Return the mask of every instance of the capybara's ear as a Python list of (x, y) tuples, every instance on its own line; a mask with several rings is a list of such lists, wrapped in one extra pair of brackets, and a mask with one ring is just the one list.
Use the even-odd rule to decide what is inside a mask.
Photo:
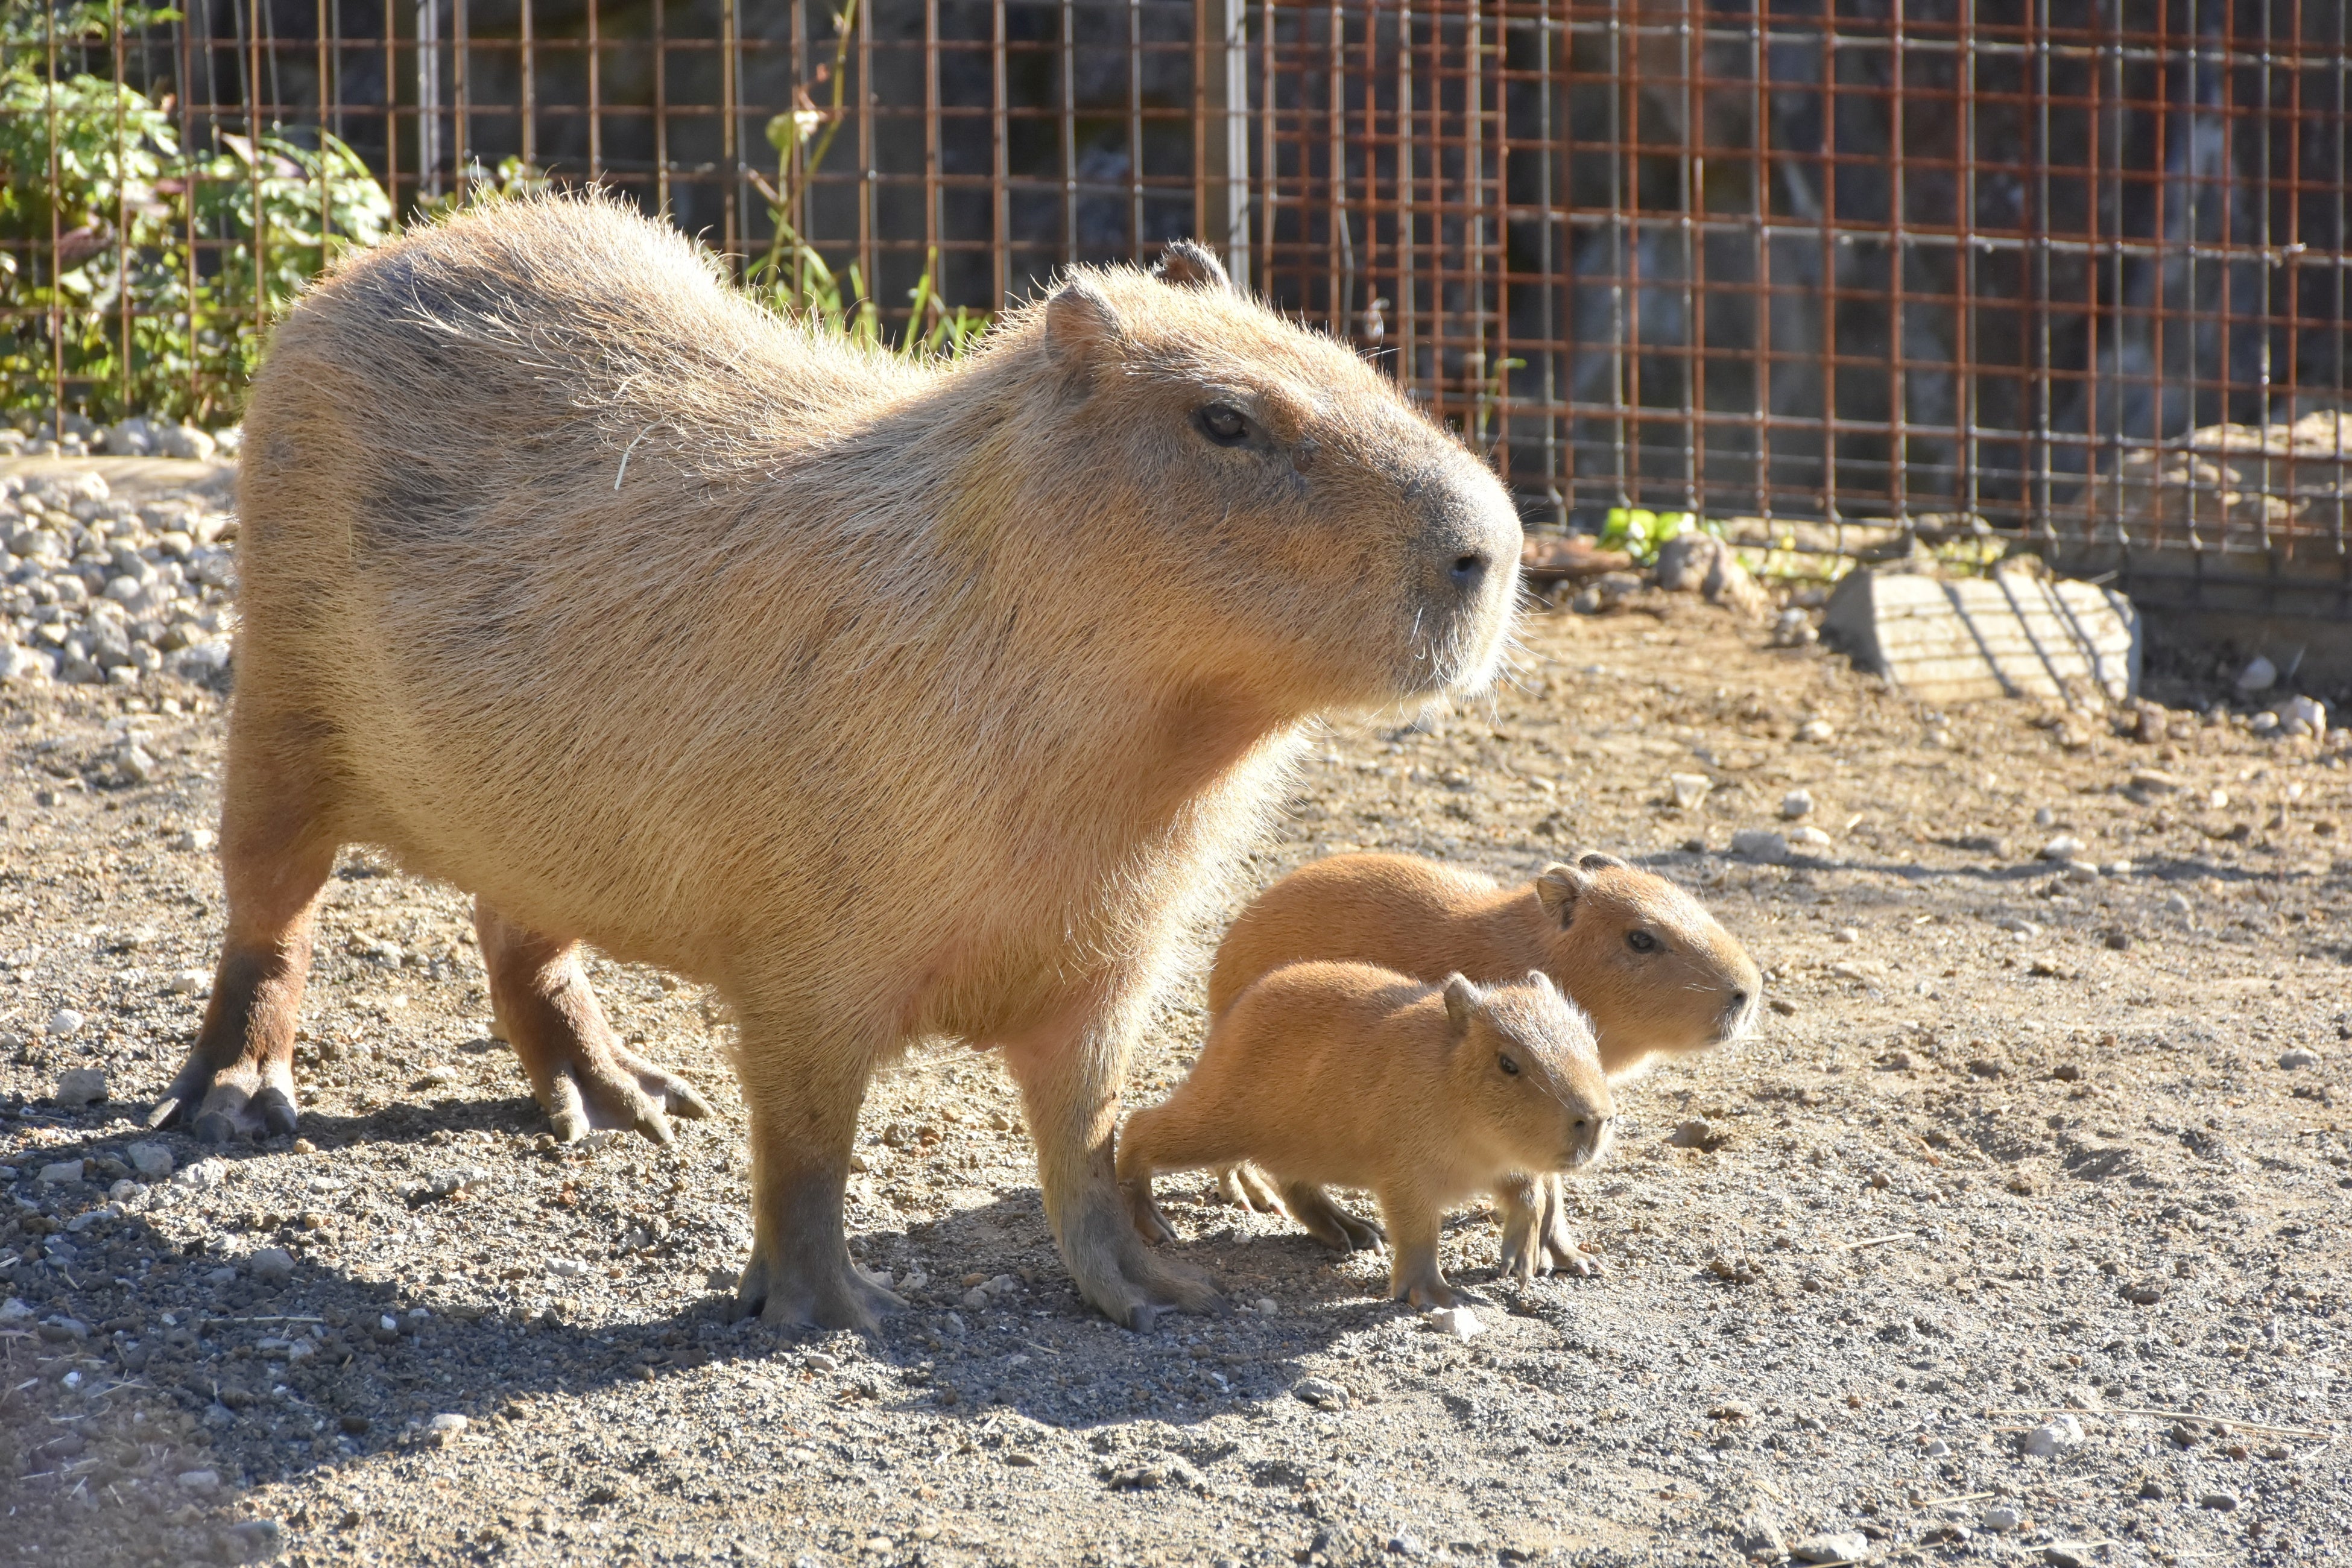
[(1045, 311), (1045, 333), (1050, 353), (1058, 363), (1074, 368), (1116, 354), (1124, 337), (1116, 308), (1095, 282), (1082, 275), (1069, 279), (1049, 296)]
[(1564, 929), (1571, 923), (1576, 902), (1589, 891), (1591, 884), (1591, 875), (1579, 867), (1552, 862), (1538, 874), (1536, 884), (1538, 899), (1547, 914)]
[(1192, 240), (1171, 240), (1152, 271), (1154, 276), (1171, 285), (1231, 290), (1232, 284), (1227, 271), (1212, 251)]
[(1588, 870), (1597, 870), (1604, 868), (1630, 868), (1627, 862), (1618, 858), (1598, 851), (1590, 851), (1579, 856), (1578, 864)]
[(1538, 990), (1553, 995), (1560, 994), (1549, 973), (1539, 968), (1531, 968), (1528, 974), (1528, 982)]
[(1459, 972), (1449, 974), (1444, 984), (1444, 994), (1449, 1018), (1457, 1031), (1466, 1029), (1472, 1015), (1483, 999), (1476, 987)]

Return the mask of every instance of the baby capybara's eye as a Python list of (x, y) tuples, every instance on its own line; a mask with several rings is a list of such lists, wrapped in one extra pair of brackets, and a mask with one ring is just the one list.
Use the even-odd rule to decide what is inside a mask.
[(1519, 1064), (1507, 1054), (1498, 1055), (1498, 1065), (1503, 1073), (1507, 1076), (1517, 1076), (1521, 1070)]
[(1201, 408), (1194, 416), (1195, 426), (1209, 439), (1217, 445), (1229, 447), (1241, 445), (1249, 438), (1251, 432), (1250, 421), (1241, 411), (1227, 404), (1214, 402)]
[(1655, 936), (1645, 931), (1637, 930), (1628, 933), (1627, 940), (1628, 945), (1637, 952), (1647, 953), (1654, 951), (1659, 945)]

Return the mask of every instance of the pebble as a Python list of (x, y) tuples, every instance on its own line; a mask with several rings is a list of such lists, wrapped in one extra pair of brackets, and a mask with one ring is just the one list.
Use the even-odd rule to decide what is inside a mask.
[(86, 1021), (84, 1015), (71, 1009), (59, 1008), (53, 1013), (47, 1022), (46, 1033), (53, 1038), (70, 1038), (79, 1034)]
[(2042, 935), (2042, 929), (2036, 922), (2015, 916), (2003, 916), (1994, 921), (1996, 928), (2011, 934), (2022, 941), (2031, 941)]
[(226, 1163), (215, 1156), (201, 1160), (192, 1165), (180, 1169), (172, 1178), (175, 1185), (193, 1188), (209, 1188), (220, 1185), (227, 1177)]
[(254, 1252), (249, 1260), (249, 1268), (255, 1278), (266, 1283), (281, 1285), (291, 1279), (295, 1268), (295, 1259), (288, 1249), (278, 1247), (264, 1247)]
[(1849, 945), (1857, 944), (1862, 938), (1858, 928), (1845, 927), (1834, 931), (1832, 934), (1832, 940), (1838, 943)]
[(216, 1489), (220, 1484), (218, 1472), (208, 1468), (180, 1472), (175, 1479), (182, 1489), (192, 1491), (209, 1492)]
[(2074, 860), (2085, 847), (2081, 839), (2066, 835), (2059, 835), (2047, 841), (2038, 852), (2038, 858), (2050, 861), (2069, 862)]
[(2172, 773), (2159, 769), (2138, 769), (2130, 773), (2127, 783), (2127, 788), (2148, 794), (2174, 794), (2185, 786), (2182, 779)]
[(1433, 1314), (1432, 1321), (1437, 1331), (1461, 1340), (1467, 1340), (1485, 1331), (1486, 1325), (1480, 1321), (1474, 1310), (1466, 1306), (1456, 1306), (1439, 1310)]
[(588, 1265), (577, 1259), (557, 1257), (547, 1259), (547, 1267), (550, 1272), (561, 1278), (573, 1278), (585, 1272)]
[(1675, 773), (1667, 776), (1675, 805), (1683, 809), (1692, 809), (1705, 800), (1714, 788), (1713, 780), (1703, 774)]
[(175, 839), (176, 847), (184, 852), (206, 853), (213, 849), (217, 842), (217, 836), (214, 830), (203, 826), (183, 830)]
[(69, 1068), (60, 1074), (53, 1097), (56, 1104), (61, 1108), (76, 1109), (105, 1100), (108, 1097), (107, 1079), (103, 1069), (93, 1068)]
[(11, 1297), (0, 1303), (0, 1325), (10, 1325), (31, 1321), (36, 1315), (34, 1310), (19, 1298)]
[(1790, 1554), (1803, 1563), (1826, 1563), (1861, 1561), (1868, 1555), (1870, 1548), (1869, 1538), (1857, 1531), (1822, 1534), (1801, 1538), (1789, 1545)]
[(2032, 1457), (2049, 1458), (2064, 1449), (2081, 1445), (2084, 1436), (2079, 1419), (2071, 1415), (2061, 1415), (2024, 1433), (2020, 1439), (2021, 1451)]
[(2308, 696), (2295, 696), (2279, 705), (2275, 711), (2279, 724), (2291, 735), (2325, 736), (2328, 724), (2327, 711), (2324, 703)]
[(2079, 883), (2087, 883), (2098, 881), (2102, 874), (2098, 866), (2093, 862), (2078, 859), (2067, 861), (2064, 867), (2064, 875), (2068, 880)]
[(84, 1176), (85, 1162), (79, 1159), (47, 1163), (42, 1166), (36, 1178), (42, 1185), (68, 1184), (80, 1182)]
[(811, 1351), (803, 1354), (803, 1365), (808, 1370), (818, 1373), (832, 1373), (839, 1370), (841, 1363), (836, 1357), (823, 1352)]
[(1790, 856), (1788, 839), (1780, 832), (1766, 829), (1749, 828), (1736, 831), (1731, 837), (1730, 852), (1769, 864), (1784, 864)]
[(1703, 1118), (1693, 1118), (1681, 1122), (1665, 1141), (1672, 1146), (1690, 1148), (1704, 1148), (1713, 1137), (1714, 1131), (1710, 1123)]
[(184, 969), (175, 973), (170, 984), (170, 990), (173, 994), (193, 997), (208, 997), (211, 988), (211, 973), (202, 969)]
[(1792, 846), (1813, 849), (1828, 848), (1833, 842), (1829, 834), (1817, 826), (1803, 826), (1791, 830), (1787, 837)]
[(2241, 1500), (2237, 1493), (2227, 1490), (2216, 1490), (2202, 1494), (2199, 1500), (2200, 1507), (2217, 1511), (2227, 1512), (2234, 1511), (2240, 1507)]
[(1978, 1517), (1979, 1527), (1988, 1531), (2004, 1533), (2018, 1529), (2021, 1521), (2021, 1516), (2014, 1507), (2005, 1504), (1994, 1504), (1982, 1509)]
[(1834, 737), (1834, 727), (1825, 721), (1815, 719), (1801, 724), (1796, 731), (1796, 740), (1816, 743), (1827, 742)]
[(2278, 673), (2275, 665), (2265, 657), (2256, 656), (2242, 668), (2234, 683), (2241, 692), (2252, 693), (2267, 690), (2276, 683)]
[(1271, 1298), (1261, 1297), (1255, 1303), (1255, 1310), (1261, 1316), (1275, 1316), (1278, 1310), (1276, 1302)]
[(2168, 913), (2179, 915), (2189, 913), (2192, 906), (2185, 895), (2176, 891), (2167, 897), (2164, 907)]
[(452, 1447), (460, 1440), (471, 1424), (467, 1417), (457, 1413), (437, 1414), (425, 1425), (426, 1439), (437, 1447)]
[(1336, 1382), (1319, 1377), (1307, 1377), (1294, 1385), (1291, 1392), (1302, 1402), (1319, 1408), (1333, 1410), (1347, 1409), (1351, 1402), (1348, 1391)]
[(1780, 814), (1784, 819), (1796, 820), (1807, 816), (1813, 811), (1815, 804), (1813, 798), (1808, 791), (1800, 789), (1787, 793), (1780, 805)]
[(2321, 1058), (2315, 1052), (2297, 1047), (2284, 1053), (2278, 1058), (2278, 1065), (2282, 1069), (2292, 1070), (2315, 1067), (2320, 1064)]

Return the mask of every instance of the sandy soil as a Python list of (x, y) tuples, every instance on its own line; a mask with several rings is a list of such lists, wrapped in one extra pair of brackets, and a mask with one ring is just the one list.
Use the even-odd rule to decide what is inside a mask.
[[(221, 747), (216, 701), (187, 686), (6, 691), (0, 807), (0, 1560), (57, 1563), (213, 1561), (963, 1563), (1701, 1563), (1769, 1559), (2317, 1563), (2352, 1541), (2345, 1430), (2352, 1034), (2352, 750), (2270, 739), (2179, 709), (2119, 739), (2109, 716), (1995, 703), (1937, 715), (1716, 609), (1648, 596), (1609, 616), (1534, 616), (1517, 680), (1487, 704), (1409, 731), (1333, 733), (1248, 882), (1347, 845), (1415, 849), (1516, 878), (1582, 847), (1619, 852), (1698, 890), (1766, 967), (1771, 1010), (1751, 1040), (1638, 1083), (1615, 1158), (1573, 1185), (1577, 1226), (1606, 1271), (1517, 1289), (1496, 1279), (1492, 1217), (1457, 1214), (1444, 1259), (1487, 1328), (1465, 1342), (1384, 1300), (1378, 1259), (1328, 1256), (1286, 1221), (1220, 1206), (1205, 1177), (1162, 1183), (1182, 1248), (1255, 1310), (1131, 1336), (1081, 1309), (1047, 1238), (1013, 1094), (992, 1059), (959, 1049), (910, 1061), (870, 1098), (850, 1212), (861, 1255), (918, 1303), (879, 1337), (783, 1335), (731, 1321), (726, 1283), (748, 1252), (741, 1121), (716, 1013), (664, 975), (599, 966), (615, 1022), (720, 1108), (667, 1151), (617, 1133), (558, 1149), (488, 1021), (462, 899), (352, 854), (332, 885), (298, 1068), (307, 1098), (300, 1138), (218, 1151), (142, 1130), (197, 1019), (221, 917), (209, 846)], [(1171, 1000), (1147, 1042), (1132, 1094), (1152, 1098), (1182, 1072), (1202, 1027), (1197, 980)], [(1726, 853), (1735, 830), (1823, 831), (1782, 864)], [(107, 1099), (61, 1107), (62, 1074), (103, 1068)], [(131, 731), (155, 764), (130, 784), (112, 761)], [(1669, 773), (1705, 776), (1704, 802), (1675, 806)], [(2084, 870), (2036, 858), (2063, 835)]]

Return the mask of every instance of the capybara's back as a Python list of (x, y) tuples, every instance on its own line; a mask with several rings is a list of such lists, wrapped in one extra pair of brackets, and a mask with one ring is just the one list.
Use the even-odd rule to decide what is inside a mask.
[(743, 1298), (776, 1320), (863, 1324), (895, 1300), (848, 1265), (840, 1194), (867, 1075), (914, 1039), (947, 1037), (1002, 1047), (1028, 1095), (1048, 1213), (1083, 1291), (1122, 1321), (1214, 1296), (1136, 1244), (1111, 1184), (1108, 1140), (1128, 1052), (1192, 902), (1257, 821), (1304, 728), (1318, 712), (1417, 700), (1488, 679), (1506, 628), (1518, 547), (1517, 517), (1495, 477), (1360, 360), (1235, 293), (1206, 251), (1173, 246), (1159, 269), (1080, 269), (957, 364), (913, 366), (820, 339), (751, 305), (684, 238), (604, 199), (488, 205), (352, 259), (303, 299), (277, 333), (249, 404), (240, 489), (243, 608), (221, 836), (229, 927), (205, 1026), (157, 1118), (215, 1138), (293, 1130), (292, 1038), (319, 892), (340, 845), (362, 840), (474, 893), (493, 1008), (560, 1135), (625, 1125), (667, 1139), (668, 1116), (704, 1109), (692, 1088), (622, 1045), (585, 982), (581, 942), (714, 983), (733, 1005), (753, 1141), (756, 1238)]

